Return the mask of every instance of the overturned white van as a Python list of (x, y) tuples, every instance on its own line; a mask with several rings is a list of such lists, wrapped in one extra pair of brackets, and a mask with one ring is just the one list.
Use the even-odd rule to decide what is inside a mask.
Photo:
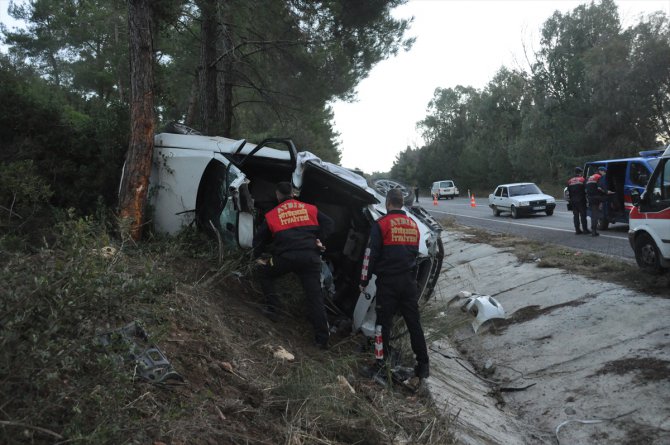
[[(383, 196), (369, 186), (365, 178), (342, 167), (323, 161), (307, 151), (298, 152), (291, 139), (268, 139), (257, 145), (238, 140), (200, 135), (184, 126), (173, 126), (175, 132), (156, 134), (151, 178), (150, 201), (156, 230), (173, 234), (192, 223), (218, 237), (220, 241), (247, 249), (251, 247), (255, 228), (261, 223), (265, 213), (277, 204), (274, 190), (277, 182), (290, 181), (299, 193), (299, 199), (313, 204), (335, 221), (335, 232), (323, 243), (328, 247), (323, 256), (324, 263), (332, 274), (334, 284), (325, 290), (339, 312), (356, 319), (354, 328), (364, 328), (366, 334), (373, 335), (365, 326), (374, 325), (374, 314), (371, 295), (359, 295), (358, 283), (363, 256), (372, 223), (386, 213)], [(440, 235), (441, 227), (422, 207), (405, 207), (421, 231), (420, 254), (418, 260), (417, 280), (421, 297), (426, 299), (432, 294), (442, 265), (443, 247)], [(369, 286), (368, 291), (374, 293), (374, 286)], [(359, 316), (353, 316), (355, 307)]]

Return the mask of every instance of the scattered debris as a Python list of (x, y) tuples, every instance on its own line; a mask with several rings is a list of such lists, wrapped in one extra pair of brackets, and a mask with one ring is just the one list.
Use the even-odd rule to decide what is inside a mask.
[(347, 389), (350, 393), (355, 394), (356, 392), (349, 382), (344, 376), (338, 374), (337, 378), (339, 385), (346, 391)]
[(105, 258), (111, 258), (117, 255), (117, 249), (111, 246), (104, 246), (104, 247), (97, 249), (92, 249), (93, 253)]
[(562, 427), (570, 423), (592, 424), (596, 424), (616, 420), (622, 417), (627, 416), (638, 410), (636, 409), (629, 412), (613, 417), (609, 418), (595, 419), (585, 420), (575, 419), (567, 420), (561, 423), (556, 427), (555, 432), (555, 436), (558, 443), (560, 445), (559, 432)]
[(486, 295), (479, 295), (464, 291), (460, 291), (457, 295), (448, 302), (448, 306), (461, 299), (466, 299), (465, 303), (461, 305), (461, 311), (469, 313), (476, 317), (472, 324), (475, 334), (480, 326), (487, 321), (491, 319), (498, 318), (505, 319), (505, 312), (501, 304), (493, 297)]
[(170, 363), (157, 346), (150, 344), (148, 335), (139, 322), (134, 321), (121, 328), (101, 334), (97, 338), (98, 343), (105, 348), (120, 352), (118, 356), (120, 362), (127, 361), (134, 361), (136, 365), (136, 371), (144, 379), (152, 383), (162, 383), (168, 380), (184, 381), (183, 377), (175, 371)]
[(283, 346), (273, 346), (268, 344), (263, 347), (271, 351), (272, 351), (274, 357), (278, 359), (289, 361), (294, 361), (295, 357), (292, 353), (288, 352)]

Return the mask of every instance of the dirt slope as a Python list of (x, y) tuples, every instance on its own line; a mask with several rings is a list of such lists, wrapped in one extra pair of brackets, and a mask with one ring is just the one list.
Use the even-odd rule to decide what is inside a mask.
[[(607, 282), (591, 279), (556, 268), (543, 267), (541, 250), (531, 262), (523, 262), (508, 250), (477, 243), (477, 238), (462, 234), (451, 237), (447, 245), (445, 263), (448, 269), (439, 282), (440, 299), (445, 302), (462, 290), (495, 296), (507, 312), (506, 320), (492, 320), (475, 335), (468, 319), (456, 306), (450, 307), (448, 318), (453, 330), (451, 340), (478, 370), (489, 360), (496, 372), (489, 378), (519, 387), (535, 384), (526, 390), (500, 394), (500, 400), (517, 413), (537, 438), (526, 443), (550, 443), (579, 444), (605, 443), (612, 444), (670, 444), (670, 326), (667, 321), (670, 313), (670, 301), (661, 294), (649, 295)], [(501, 439), (490, 443), (507, 443)]]

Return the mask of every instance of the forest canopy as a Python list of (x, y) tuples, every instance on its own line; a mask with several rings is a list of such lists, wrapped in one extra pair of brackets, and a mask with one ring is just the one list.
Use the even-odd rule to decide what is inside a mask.
[(589, 160), (636, 156), (639, 151), (654, 148), (670, 140), (670, 28), (667, 15), (659, 13), (644, 18), (633, 26), (623, 30), (616, 4), (611, 0), (582, 4), (568, 13), (556, 12), (543, 23), (539, 50), (534, 54), (527, 54), (529, 60), (526, 69), (501, 68), (483, 89), (460, 85), (436, 89), (425, 118), (417, 123), (425, 142), (423, 146), (404, 150), (398, 154), (390, 173), (391, 177), (428, 187), (432, 181), (448, 178), (456, 180), (461, 188), (486, 189), (503, 182), (530, 181), (541, 183), (560, 183), (572, 173), (573, 168)]
[[(330, 101), (354, 99), (355, 88), (377, 62), (411, 47), (413, 40), (404, 36), (412, 20), (395, 19), (390, 12), (406, 0), (274, 0), (146, 0), (151, 16), (154, 127), (159, 131), (167, 122), (178, 121), (207, 134), (258, 141), (268, 137), (291, 137), (300, 150), (309, 150), (325, 160), (339, 162), (340, 154)], [(122, 167), (130, 141), (131, 48), (137, 47), (129, 28), (129, 3), (125, 0), (34, 0), (9, 2), (8, 14), (23, 24), (19, 27), (0, 26), (0, 36), (8, 54), (0, 54), (0, 187), (1, 211), (15, 226), (39, 209), (41, 204), (76, 209), (86, 215), (102, 205), (115, 206)]]

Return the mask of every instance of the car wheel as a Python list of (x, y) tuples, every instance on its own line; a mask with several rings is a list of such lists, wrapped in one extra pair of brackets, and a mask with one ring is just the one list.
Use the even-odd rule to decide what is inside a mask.
[(373, 186), (376, 191), (385, 197), (389, 190), (394, 189), (400, 189), (403, 195), (404, 201), (405, 206), (411, 206), (414, 201), (414, 196), (413, 189), (397, 181), (389, 179), (378, 179), (373, 182)]
[(609, 226), (609, 221), (604, 219), (599, 219), (598, 222), (598, 229), (601, 230), (607, 230)]
[(493, 215), (497, 217), (500, 216), (500, 210), (498, 210), (496, 206), (492, 206)]
[(513, 219), (517, 219), (519, 216), (517, 208), (515, 206), (511, 206), (511, 215)]
[(638, 266), (644, 271), (653, 274), (660, 274), (666, 270), (661, 266), (660, 257), (660, 253), (651, 236), (646, 233), (640, 233), (635, 240), (635, 255)]
[(553, 215), (554, 211), (553, 209), (549, 210), (548, 208), (546, 211), (546, 215), (549, 216)]

